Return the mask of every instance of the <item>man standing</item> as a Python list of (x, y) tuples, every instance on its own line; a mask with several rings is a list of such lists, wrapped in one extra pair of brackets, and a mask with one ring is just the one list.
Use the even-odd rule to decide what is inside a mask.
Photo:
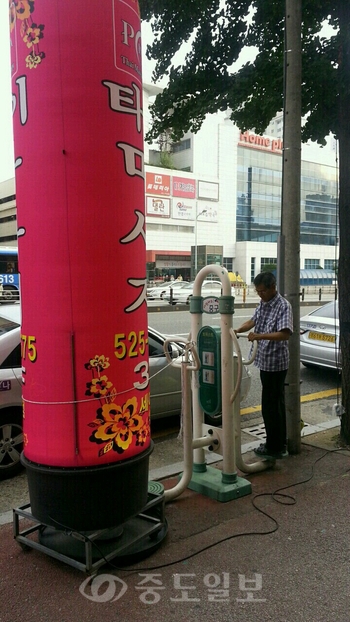
[(262, 387), (262, 414), (265, 426), (266, 436), (266, 443), (261, 444), (255, 451), (258, 456), (263, 457), (282, 458), (288, 455), (287, 448), (286, 417), (284, 386), (289, 364), (289, 355), (288, 340), (293, 331), (293, 324), (292, 309), (290, 303), (276, 291), (276, 278), (271, 272), (264, 272), (257, 275), (254, 280), (256, 291), (261, 299), (252, 318), (235, 330), (236, 334), (254, 330), (248, 334), (248, 340), (259, 342), (254, 363), (260, 370), (260, 376)]

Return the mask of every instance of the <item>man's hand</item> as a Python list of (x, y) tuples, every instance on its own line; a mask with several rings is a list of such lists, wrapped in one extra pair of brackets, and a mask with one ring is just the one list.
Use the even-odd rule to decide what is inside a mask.
[(261, 335), (257, 333), (253, 332), (250, 332), (248, 335), (248, 341), (252, 342), (261, 338)]
[(281, 341), (288, 340), (290, 335), (289, 329), (283, 329), (283, 330), (270, 333), (260, 333), (250, 332), (248, 335), (248, 340), (251, 342), (261, 340), (277, 341)]
[(238, 336), (238, 333), (245, 333), (252, 329), (255, 325), (255, 324), (252, 320), (248, 320), (239, 327), (240, 328), (234, 329), (235, 334)]

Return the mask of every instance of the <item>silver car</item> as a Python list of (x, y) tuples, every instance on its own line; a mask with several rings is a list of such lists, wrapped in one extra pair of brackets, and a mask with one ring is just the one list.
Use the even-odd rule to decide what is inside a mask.
[(339, 336), (338, 301), (332, 301), (304, 316), (300, 320), (300, 359), (304, 366), (309, 367), (313, 366), (341, 369), (341, 358)]

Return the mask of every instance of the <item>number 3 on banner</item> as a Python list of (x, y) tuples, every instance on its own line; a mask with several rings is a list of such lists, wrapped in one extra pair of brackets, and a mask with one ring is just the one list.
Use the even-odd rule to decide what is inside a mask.
[(141, 372), (141, 378), (144, 379), (144, 382), (140, 382), (138, 381), (134, 383), (133, 384), (136, 389), (141, 390), (145, 389), (148, 387), (149, 381), (149, 365), (147, 361), (144, 361), (137, 364), (134, 369), (135, 373), (137, 373)]

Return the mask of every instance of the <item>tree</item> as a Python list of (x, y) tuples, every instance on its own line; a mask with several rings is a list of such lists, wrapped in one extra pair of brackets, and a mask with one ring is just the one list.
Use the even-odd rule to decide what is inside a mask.
[[(147, 137), (150, 141), (163, 132), (171, 130), (173, 140), (178, 140), (187, 131), (198, 132), (207, 114), (230, 109), (232, 121), (243, 131), (251, 129), (262, 134), (274, 115), (283, 108), (284, 79), (283, 75), (285, 3), (280, 0), (140, 0), (141, 18), (152, 23), (154, 42), (146, 48), (147, 58), (156, 60), (153, 80), (167, 76), (168, 84), (162, 93), (158, 94), (151, 112), (153, 123)], [(350, 233), (350, 2), (343, 0), (303, 0), (302, 9), (302, 116), (307, 118), (302, 130), (302, 141), (312, 140), (324, 145), (329, 132), (333, 133), (339, 142), (339, 217), (340, 247), (338, 276), (339, 284), (339, 307), (342, 357), (342, 400), (345, 411), (341, 421), (341, 439), (350, 444), (350, 304), (350, 255), (346, 248)], [(255, 48), (257, 52), (255, 61), (245, 63), (237, 72), (231, 67), (246, 46)], [(177, 66), (172, 65), (173, 58), (184, 42), (190, 45), (183, 63)], [(334, 28), (332, 36), (324, 37), (319, 35), (324, 21)]]

